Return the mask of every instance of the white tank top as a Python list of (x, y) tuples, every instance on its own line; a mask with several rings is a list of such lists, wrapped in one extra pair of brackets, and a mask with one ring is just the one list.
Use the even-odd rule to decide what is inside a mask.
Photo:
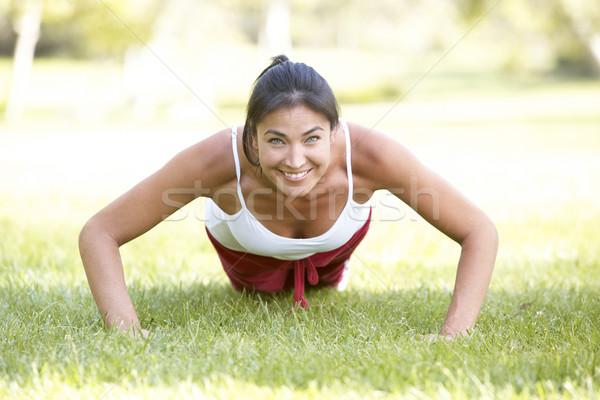
[(232, 127), (232, 143), (237, 179), (237, 193), (241, 203), (241, 210), (232, 215), (226, 213), (211, 199), (207, 197), (205, 209), (206, 226), (211, 235), (220, 243), (231, 250), (276, 258), (284, 260), (296, 260), (309, 257), (316, 253), (330, 251), (338, 248), (345, 244), (366, 222), (370, 214), (370, 200), (362, 205), (353, 200), (353, 184), (351, 164), (351, 151), (349, 131), (346, 122), (340, 119), (344, 132), (346, 147), (346, 168), (348, 179), (348, 199), (339, 217), (328, 231), (316, 237), (298, 239), (283, 237), (272, 232), (262, 225), (246, 206), (242, 193), (240, 182), (241, 171), (237, 148), (237, 127)]

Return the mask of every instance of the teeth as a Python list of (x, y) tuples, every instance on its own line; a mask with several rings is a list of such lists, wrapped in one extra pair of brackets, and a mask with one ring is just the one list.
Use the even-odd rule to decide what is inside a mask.
[(308, 172), (309, 171), (305, 171), (301, 173), (296, 174), (288, 173), (282, 171), (284, 175), (293, 179), (297, 179), (302, 177), (306, 175)]

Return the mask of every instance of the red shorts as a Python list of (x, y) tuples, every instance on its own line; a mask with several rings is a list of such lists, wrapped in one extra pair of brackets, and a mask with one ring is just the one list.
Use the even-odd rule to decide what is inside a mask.
[(230, 250), (222, 245), (207, 231), (208, 236), (216, 250), (226, 273), (230, 280), (233, 287), (237, 290), (245, 289), (269, 292), (277, 292), (293, 288), (295, 289), (294, 304), (300, 303), (302, 307), (307, 307), (307, 303), (304, 297), (304, 290), (305, 284), (337, 287), (343, 277), (345, 263), (365, 236), (370, 226), (370, 218), (352, 237), (347, 243), (336, 249), (316, 254), (300, 260), (281, 260), (275, 258)]

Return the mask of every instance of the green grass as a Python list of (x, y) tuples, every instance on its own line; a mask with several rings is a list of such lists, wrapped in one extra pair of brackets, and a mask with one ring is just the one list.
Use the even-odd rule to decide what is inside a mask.
[(427, 99), (423, 94), (399, 103), (344, 106), (344, 117), (373, 125), (390, 109), (394, 110), (377, 127), (396, 136), (485, 209), (497, 223), (501, 244), (493, 280), (475, 330), (467, 340), (427, 342), (421, 336), (438, 331), (451, 295), (459, 248), (407, 210), (376, 205), (372, 229), (352, 260), (350, 285), (346, 291), (312, 290), (306, 294), (311, 309), (292, 311), (293, 293), (267, 294), (240, 294), (231, 288), (205, 235), (199, 204), (186, 207), (183, 221), (166, 222), (122, 249), (128, 287), (144, 326), (153, 333), (150, 340), (135, 340), (105, 331), (88, 288), (77, 250), (77, 233), (85, 221), (97, 209), (165, 161), (180, 144), (197, 140), (188, 133), (168, 131), (168, 144), (161, 127), (148, 136), (109, 135), (111, 128), (96, 128), (91, 132), (44, 127), (44, 133), (18, 131), (0, 136), (0, 398), (98, 398), (298, 398), (469, 398), (520, 399), (597, 398), (600, 394), (600, 260), (600, 186), (599, 115), (593, 105), (600, 104), (598, 83), (574, 82), (507, 90), (482, 90), (470, 97), (448, 91)]
[(105, 332), (88, 290), (73, 247), (77, 224), (60, 225), (54, 220), (41, 227), (3, 215), (2, 222), (2, 281), (0, 295), (1, 396), (9, 398), (44, 396), (66, 398), (85, 396), (112, 398), (121, 396), (160, 397), (165, 394), (204, 395), (215, 398), (294, 397), (380, 398), (446, 396), (454, 398), (591, 398), (598, 395), (600, 335), (597, 326), (600, 316), (598, 265), (594, 257), (600, 246), (585, 238), (597, 232), (599, 212), (570, 232), (563, 231), (561, 221), (503, 223), (499, 230), (519, 241), (524, 233), (535, 238), (531, 246), (568, 240), (576, 255), (545, 254), (533, 258), (524, 250), (500, 255), (496, 276), (475, 331), (469, 339), (448, 343), (423, 341), (420, 335), (436, 331), (448, 305), (454, 257), (439, 262), (442, 247), (430, 242), (435, 238), (422, 232), (419, 241), (429, 240), (430, 251), (403, 257), (392, 267), (366, 255), (386, 242), (376, 229), (358, 255), (368, 266), (354, 262), (354, 282), (344, 293), (330, 290), (310, 291), (307, 296), (311, 309), (292, 311), (292, 294), (239, 294), (220, 275), (217, 259), (206, 254), (207, 262), (192, 266), (181, 253), (184, 246), (208, 253), (207, 243), (188, 222), (162, 227), (124, 249), (131, 295), (144, 325), (154, 333), (149, 341), (136, 340)]

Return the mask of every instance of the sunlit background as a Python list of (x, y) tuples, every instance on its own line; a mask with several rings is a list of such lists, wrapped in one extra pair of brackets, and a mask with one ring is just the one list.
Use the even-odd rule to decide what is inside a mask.
[[(59, 223), (67, 218), (81, 223), (101, 206), (156, 169), (178, 151), (220, 129), (244, 122), (244, 108), (252, 83), (274, 54), (285, 53), (293, 60), (313, 65), (330, 83), (339, 98), (344, 118), (381, 130), (397, 138), (481, 206), (499, 223), (516, 223), (533, 215), (543, 219), (570, 210), (575, 219), (581, 218), (584, 210), (598, 210), (600, 173), (600, 7), (596, 0), (468, 0), (382, 1), (334, 0), (203, 0), (131, 0), (0, 0), (0, 195), (5, 213), (25, 213), (35, 220)], [(414, 216), (388, 203), (379, 203), (374, 213), (381, 220), (396, 219), (414, 223)], [(505, 249), (521, 245), (503, 237)]]
[(228, 118), (227, 109), (244, 106), (251, 82), (273, 54), (286, 53), (296, 60), (315, 65), (332, 84), (342, 103), (367, 103), (405, 100), (455, 89), (470, 95), (470, 89), (495, 89), (509, 83), (520, 86), (552, 79), (597, 78), (600, 73), (600, 6), (589, 0), (514, 1), (504, 0), (381, 1), (370, 3), (351, 0), (171, 1), (150, 0), (120, 1), (98, 0), (1, 0), (0, 52), (2, 56), (1, 105), (6, 120), (11, 122), (39, 120), (95, 124), (118, 121), (185, 123), (212, 122)]

